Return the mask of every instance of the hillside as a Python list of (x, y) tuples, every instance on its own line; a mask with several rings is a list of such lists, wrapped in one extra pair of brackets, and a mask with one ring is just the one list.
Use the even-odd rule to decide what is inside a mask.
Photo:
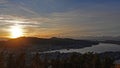
[(25, 48), (38, 49), (42, 51), (43, 50), (48, 50), (55, 49), (53, 50), (58, 49), (65, 49), (74, 48), (78, 48), (89, 47), (90, 46), (99, 44), (99, 43), (95, 41), (85, 40), (78, 40), (67, 38), (57, 38), (55, 37), (47, 39), (43, 38), (31, 37), (19, 37), (21, 38), (11, 39), (10, 39), (6, 41), (2, 41), (1, 40), (0, 45), (7, 48)]

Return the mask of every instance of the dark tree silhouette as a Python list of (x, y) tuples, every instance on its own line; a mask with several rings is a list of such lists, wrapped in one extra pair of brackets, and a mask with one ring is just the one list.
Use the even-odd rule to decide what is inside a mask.
[(21, 53), (17, 55), (16, 60), (16, 68), (26, 68), (25, 62), (26, 64), (26, 55), (25, 57), (26, 54), (25, 53)]
[(41, 59), (40, 60), (40, 56), (37, 52), (36, 55), (33, 57), (31, 65), (31, 68), (44, 68), (44, 65)]
[(15, 68), (15, 63), (16, 65), (15, 60), (14, 58), (16, 58), (12, 55), (14, 54), (9, 54), (7, 59), (7, 63), (6, 68)]
[(5, 68), (5, 58), (3, 50), (1, 53), (0, 51), (0, 68)]
[[(104, 55), (104, 57), (100, 57), (99, 54), (94, 53), (90, 52), (83, 54), (76, 53), (72, 53), (67, 57), (62, 58), (61, 56), (63, 55), (61, 53), (57, 54), (56, 58), (52, 58), (52, 60), (46, 53), (44, 57), (40, 57), (42, 56), (38, 53), (32, 55), (30, 56), (34, 56), (31, 58), (33, 59), (29, 58), (29, 61), (27, 59), (29, 56), (25, 53), (24, 52), (20, 53), (16, 54), (18, 53), (11, 53), (5, 54), (4, 52), (0, 52), (0, 68), (114, 68), (114, 63), (113, 65), (114, 60), (109, 56)], [(29, 62), (29, 64), (27, 63)]]

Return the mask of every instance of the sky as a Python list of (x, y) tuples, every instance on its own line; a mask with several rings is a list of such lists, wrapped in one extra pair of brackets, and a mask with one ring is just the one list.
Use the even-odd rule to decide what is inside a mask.
[(120, 0), (0, 0), (0, 37), (10, 37), (12, 27), (18, 27), (19, 24), (19, 26), (23, 32), (23, 35), (21, 36), (31, 36), (43, 38), (54, 37), (62, 37), (75, 38), (79, 38), (85, 36), (120, 36), (120, 29), (119, 31), (120, 25)]

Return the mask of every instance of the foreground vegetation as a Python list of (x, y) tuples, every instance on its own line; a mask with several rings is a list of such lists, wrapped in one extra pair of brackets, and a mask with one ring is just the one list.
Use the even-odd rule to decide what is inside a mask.
[(113, 62), (115, 61), (111, 58), (107, 56), (101, 58), (98, 54), (88, 53), (83, 54), (73, 53), (68, 57), (66, 58), (61, 58), (59, 53), (56, 58), (50, 59), (47, 55), (47, 53), (45, 57), (40, 57), (41, 55), (37, 53), (31, 56), (31, 59), (27, 54), (22, 52), (23, 53), (9, 53), (1, 52), (0, 55), (0, 68), (112, 68), (114, 67)]

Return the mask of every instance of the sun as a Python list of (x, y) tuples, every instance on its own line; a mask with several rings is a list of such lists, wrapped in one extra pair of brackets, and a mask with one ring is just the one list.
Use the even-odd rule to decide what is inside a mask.
[(23, 31), (21, 27), (18, 25), (14, 25), (16, 26), (12, 26), (10, 29), (10, 35), (11, 33), (10, 38), (17, 38), (22, 36), (23, 35)]

